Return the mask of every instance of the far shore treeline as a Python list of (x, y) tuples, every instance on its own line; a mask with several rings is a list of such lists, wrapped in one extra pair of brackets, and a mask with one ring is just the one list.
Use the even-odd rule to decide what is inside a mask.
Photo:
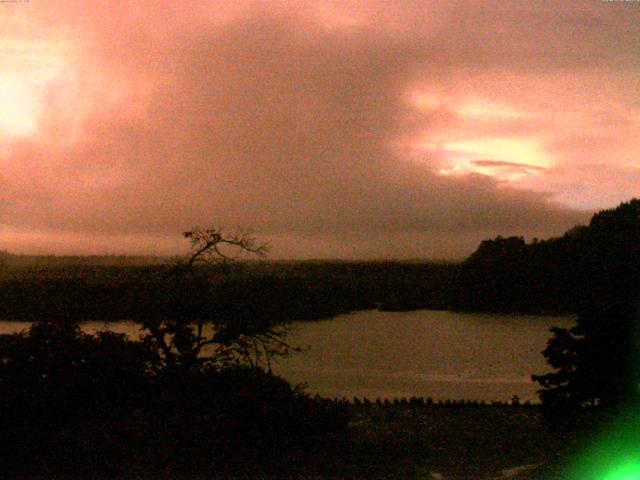
[[(277, 322), (324, 319), (352, 311), (376, 308), (386, 310), (445, 309), (464, 311), (545, 314), (570, 314), (580, 311), (591, 275), (589, 258), (606, 258), (606, 243), (598, 240), (598, 225), (610, 216), (634, 205), (637, 199), (594, 215), (589, 225), (573, 227), (560, 237), (526, 242), (523, 237), (500, 237), (483, 241), (472, 255), (462, 262), (378, 261), (241, 261), (202, 267), (216, 287), (215, 309), (220, 313), (242, 319), (257, 316)], [(107, 320), (136, 319), (143, 315), (171, 316), (178, 309), (194, 318), (206, 315), (212, 307), (210, 298), (191, 298), (192, 285), (188, 276), (175, 274), (180, 259), (148, 256), (26, 256), (0, 252), (0, 320), (34, 321), (44, 317), (62, 316), (85, 320)]]
[(85, 320), (108, 320), (137, 319), (142, 315), (171, 316), (179, 308), (181, 315), (189, 315), (195, 319), (208, 315), (212, 306), (219, 312), (239, 319), (257, 316), (273, 321), (312, 320), (330, 318), (338, 314), (358, 310), (381, 308), (394, 309), (449, 308), (450, 291), (460, 266), (446, 263), (431, 264), (408, 262), (240, 262), (200, 267), (216, 287), (215, 307), (211, 305), (212, 298), (193, 298), (194, 281), (191, 277), (179, 274), (179, 266), (172, 262), (152, 265), (126, 265), (43, 263), (32, 262), (26, 266), (12, 266), (11, 256), (5, 255), (6, 263), (0, 274), (0, 320), (34, 321), (43, 317), (62, 316)]

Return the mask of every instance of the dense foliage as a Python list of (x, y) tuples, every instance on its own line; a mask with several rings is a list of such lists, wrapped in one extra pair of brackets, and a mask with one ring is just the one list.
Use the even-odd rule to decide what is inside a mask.
[(479, 247), (462, 265), (459, 273), (457, 294), (455, 302), (457, 308), (472, 311), (490, 311), (544, 313), (558, 313), (577, 312), (584, 291), (577, 287), (582, 278), (580, 258), (584, 255), (577, 243), (583, 226), (571, 230), (561, 237), (547, 240), (536, 240), (528, 244), (522, 237), (497, 238), (483, 241)]
[[(640, 200), (633, 200), (612, 210), (606, 210), (596, 214), (588, 226), (576, 226), (560, 237), (543, 240), (535, 239), (528, 244), (523, 237), (498, 238), (483, 241), (478, 248), (461, 266), (456, 283), (455, 306), (460, 309), (474, 311), (540, 312), (557, 313), (578, 313), (593, 305), (595, 299), (606, 300), (619, 297), (628, 297), (628, 287), (636, 283), (638, 239), (637, 213)], [(622, 288), (610, 288), (615, 285)]]
[(581, 229), (575, 237), (575, 250), (582, 253), (572, 258), (577, 276), (575, 287), (580, 291), (577, 324), (572, 330), (556, 329), (544, 353), (550, 363), (557, 371), (547, 375), (533, 377), (544, 387), (541, 393), (543, 401), (556, 409), (578, 405), (593, 404), (615, 407), (637, 404), (640, 395), (640, 200), (634, 200), (615, 209), (600, 212), (593, 217), (589, 226)]
[(59, 474), (90, 475), (118, 475), (133, 470), (219, 473), (217, 469), (246, 469), (260, 464), (266, 455), (275, 463), (283, 455), (311, 448), (344, 428), (344, 417), (336, 407), (322, 405), (294, 389), (286, 382), (260, 369), (237, 365), (220, 369), (210, 365), (193, 368), (158, 367), (158, 352), (145, 341), (132, 341), (121, 335), (106, 332), (93, 335), (82, 333), (77, 324), (58, 321), (35, 324), (27, 333), (0, 336), (0, 423), (3, 433), (0, 443), (3, 453), (0, 465), (4, 476), (38, 474), (51, 478)]
[[(4, 434), (0, 440), (3, 455), (0, 466), (4, 476), (120, 476), (134, 471), (216, 475), (248, 473), (254, 468), (276, 467), (289, 454), (304, 456), (331, 435), (344, 430), (347, 420), (338, 407), (317, 402), (270, 372), (270, 357), (287, 353), (286, 329), (257, 314), (254, 318), (234, 318), (216, 308), (217, 291), (208, 277), (192, 267), (201, 260), (207, 263), (227, 256), (217, 249), (231, 245), (243, 251), (259, 253), (248, 236), (230, 236), (216, 229), (188, 232), (194, 250), (188, 262), (173, 269), (165, 281), (190, 285), (190, 290), (159, 309), (141, 309), (138, 318), (145, 332), (138, 341), (108, 331), (90, 335), (81, 330), (75, 311), (64, 304), (36, 321), (26, 332), (0, 336), (0, 426)], [(193, 300), (202, 308), (193, 316)]]

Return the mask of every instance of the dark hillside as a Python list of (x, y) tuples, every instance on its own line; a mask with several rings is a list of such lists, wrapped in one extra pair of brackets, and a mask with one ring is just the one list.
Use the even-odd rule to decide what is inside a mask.
[[(638, 217), (640, 210), (640, 200), (635, 199), (614, 209), (602, 211), (593, 216), (588, 226), (577, 226), (566, 232), (562, 237), (526, 243), (522, 237), (497, 238), (483, 241), (477, 250), (462, 264), (456, 281), (457, 291), (453, 300), (455, 308), (462, 310), (481, 311), (552, 313), (576, 313), (595, 297), (608, 298), (616, 291), (622, 296), (629, 286), (637, 281), (637, 269), (627, 267), (640, 264), (636, 242), (640, 237)], [(593, 290), (604, 288), (601, 292)]]

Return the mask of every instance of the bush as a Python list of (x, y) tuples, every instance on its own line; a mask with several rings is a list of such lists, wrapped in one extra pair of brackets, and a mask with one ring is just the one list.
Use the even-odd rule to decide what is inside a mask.
[(27, 333), (0, 336), (0, 426), (4, 433), (0, 445), (4, 454), (0, 467), (6, 475), (45, 474), (120, 474), (134, 466), (150, 471), (179, 470), (193, 472), (211, 472), (222, 466), (256, 467), (282, 460), (282, 452), (310, 452), (334, 433), (346, 428), (346, 413), (335, 406), (315, 401), (297, 390), (284, 380), (260, 369), (239, 366), (222, 369), (204, 366), (190, 369), (153, 368), (156, 354), (145, 342), (133, 341), (122, 335), (106, 332), (90, 335), (83, 333), (77, 324), (60, 320), (35, 324)]

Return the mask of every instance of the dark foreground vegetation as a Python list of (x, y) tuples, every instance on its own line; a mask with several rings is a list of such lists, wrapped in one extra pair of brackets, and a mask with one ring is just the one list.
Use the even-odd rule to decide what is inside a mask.
[(543, 478), (528, 475), (550, 472), (573, 437), (544, 423), (539, 407), (469, 402), (433, 402), (421, 399), (386, 401), (355, 400), (351, 401), (312, 398), (264, 370), (218, 356), (188, 367), (184, 360), (169, 363), (150, 338), (135, 342), (110, 332), (89, 335), (81, 332), (75, 323), (59, 321), (34, 324), (28, 333), (1, 337), (0, 399), (1, 445), (0, 470), (3, 478), (355, 478), (428, 478), (434, 472), (449, 478), (494, 478), (510, 468), (529, 465), (518, 478)]
[[(589, 226), (575, 228), (560, 238), (529, 243), (518, 237), (486, 241), (461, 266), (402, 263), (264, 264), (227, 264), (223, 246), (261, 255), (263, 248), (242, 234), (229, 236), (217, 229), (187, 232), (193, 255), (177, 266), (128, 266), (6, 267), (1, 275), (0, 296), (3, 318), (35, 321), (26, 333), (0, 336), (0, 471), (3, 478), (161, 478), (493, 478), (602, 480), (616, 465), (616, 457), (598, 444), (606, 430), (617, 450), (634, 459), (640, 440), (640, 200), (595, 214)], [(542, 405), (482, 405), (475, 402), (384, 401), (356, 400), (349, 402), (313, 398), (270, 372), (270, 358), (289, 353), (286, 323), (293, 319), (317, 319), (360, 308), (420, 308), (437, 306), (476, 310), (577, 312), (577, 324), (571, 329), (555, 328), (544, 354), (555, 372), (534, 377), (540, 384)], [(133, 318), (145, 333), (136, 341), (114, 333), (84, 334), (79, 327), (79, 320)], [(640, 468), (626, 463), (623, 471), (640, 476)], [(576, 458), (584, 458), (586, 467), (576, 466)]]
[(0, 347), (2, 352), (0, 410), (2, 459), (0, 465), (3, 478), (37, 475), (47, 478), (58, 476), (97, 477), (207, 474), (221, 477), (249, 474), (257, 468), (262, 473), (276, 473), (281, 463), (332, 442), (333, 436), (345, 433), (347, 413), (337, 405), (316, 402), (284, 381), (259, 368), (233, 362), (223, 365), (220, 358), (189, 367), (164, 361), (151, 340), (132, 342), (120, 335), (106, 332), (93, 336), (81, 333), (77, 325), (58, 321), (37, 324), (26, 334), (3, 337)]
[(331, 400), (308, 396), (265, 370), (217, 355), (191, 365), (179, 354), (169, 362), (150, 337), (137, 342), (110, 332), (89, 335), (81, 332), (77, 324), (59, 321), (34, 324), (28, 333), (1, 337), (0, 398), (1, 478), (438, 478), (435, 474), (454, 479), (508, 478), (515, 471), (520, 479), (563, 478), (563, 467), (585, 437), (579, 432), (546, 422), (539, 406), (453, 402), (437, 402), (417, 398), (373, 401), (367, 399)]
[[(218, 477), (252, 476), (283, 472), (283, 462), (305, 455), (346, 432), (347, 416), (339, 406), (315, 401), (270, 372), (270, 357), (287, 354), (286, 328), (274, 324), (268, 317), (236, 318), (216, 308), (216, 285), (197, 263), (208, 265), (226, 257), (224, 247), (261, 255), (262, 247), (243, 234), (229, 235), (215, 229), (184, 233), (192, 244), (192, 256), (170, 274), (191, 288), (179, 299), (172, 299), (175, 310), (149, 308), (136, 317), (145, 333), (136, 341), (108, 331), (92, 335), (81, 332), (76, 316), (66, 314), (65, 305), (35, 322), (26, 333), (0, 336), (0, 447), (3, 453), (0, 463), (2, 477), (86, 478), (195, 476)], [(195, 316), (191, 301), (205, 299)]]

